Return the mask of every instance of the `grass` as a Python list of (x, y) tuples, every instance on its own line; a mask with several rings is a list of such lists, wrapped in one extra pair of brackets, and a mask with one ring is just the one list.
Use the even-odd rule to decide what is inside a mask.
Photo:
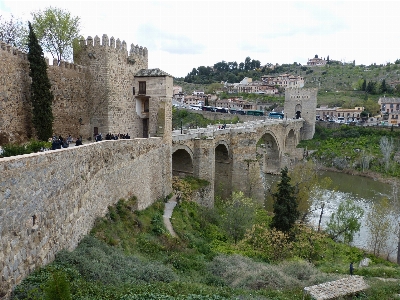
[[(314, 254), (307, 260), (301, 257), (309, 245), (307, 238), (317, 236), (310, 231), (298, 232), (295, 247), (289, 246), (291, 255), (285, 259), (273, 260), (263, 255), (263, 242), (257, 248), (246, 238), (235, 245), (221, 224), (221, 216), (224, 206), (220, 203), (222, 199), (216, 199), (216, 208), (207, 208), (190, 201), (182, 201), (174, 210), (172, 218), (173, 227), (179, 238), (171, 237), (164, 227), (161, 218), (165, 202), (160, 200), (141, 212), (136, 209), (136, 198), (121, 200), (109, 208), (106, 216), (97, 220), (90, 234), (83, 239), (74, 251), (62, 251), (58, 253), (54, 262), (37, 270), (16, 287), (13, 299), (79, 299), (205, 299), (302, 299), (303, 295), (302, 291), (303, 287), (339, 278), (348, 273), (348, 262), (352, 260), (357, 261), (364, 257), (364, 253), (359, 249), (342, 244), (335, 243), (326, 236), (318, 236), (313, 240)], [(398, 284), (387, 283), (380, 285), (372, 279), (383, 274), (400, 279), (400, 267), (370, 255), (372, 261), (371, 266), (364, 269), (356, 269), (355, 274), (371, 277), (371, 290), (366, 292), (362, 297), (380, 297), (385, 300), (398, 291)], [(257, 208), (255, 222), (260, 227), (259, 234), (268, 229), (271, 215), (261, 208)], [(199, 187), (197, 182), (193, 187)], [(196, 181), (192, 178), (188, 181)]]

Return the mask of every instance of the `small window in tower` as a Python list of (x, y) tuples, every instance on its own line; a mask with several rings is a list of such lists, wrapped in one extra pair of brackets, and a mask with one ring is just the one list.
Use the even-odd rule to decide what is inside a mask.
[(146, 81), (139, 81), (139, 95), (145, 95), (146, 93)]

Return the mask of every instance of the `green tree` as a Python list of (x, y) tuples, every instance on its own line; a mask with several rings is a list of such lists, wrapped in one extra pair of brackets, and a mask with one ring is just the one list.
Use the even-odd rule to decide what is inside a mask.
[(380, 107), (380, 105), (375, 101), (369, 98), (364, 104), (365, 111), (373, 116), (374, 116), (379, 113)]
[(251, 228), (255, 214), (255, 208), (251, 198), (248, 198), (244, 196), (243, 192), (239, 191), (240, 192), (233, 192), (231, 200), (226, 203), (225, 208), (225, 212), (223, 220), (224, 227), (227, 232), (233, 239), (235, 243), (243, 237), (247, 229)]
[(274, 229), (275, 228), (280, 231), (287, 232), (292, 228), (295, 222), (299, 218), (298, 204), (294, 195), (295, 191), (293, 186), (290, 183), (291, 178), (288, 175), (288, 171), (287, 166), (281, 170), (281, 180), (278, 184), (278, 188), (277, 192), (272, 195), (274, 199), (273, 210), (274, 214), (271, 225)]
[(386, 93), (388, 89), (386, 83), (385, 79), (383, 79), (380, 86), (381, 93)]
[(366, 80), (364, 79), (362, 83), (361, 88), (362, 91), (366, 91)]
[(349, 243), (353, 241), (354, 234), (360, 230), (361, 223), (360, 220), (364, 213), (363, 209), (355, 204), (350, 198), (345, 201), (340, 203), (338, 208), (336, 212), (332, 214), (329, 221), (327, 225), (327, 231), (330, 236), (335, 240), (344, 242)]
[(51, 91), (51, 85), (47, 73), (47, 64), (44, 58), (43, 51), (39, 44), (30, 22), (29, 25), (28, 60), (30, 64), (30, 77), (32, 78), (31, 87), (32, 117), (33, 125), (36, 131), (36, 134), (39, 140), (46, 141), (52, 136), (52, 130), (53, 116), (52, 109), (53, 95)]
[(213, 83), (209, 85), (206, 90), (207, 94), (215, 94), (217, 90), (221, 90), (223, 86), (221, 83)]
[(312, 200), (310, 196), (315, 187), (318, 185), (318, 181), (317, 168), (315, 163), (311, 160), (303, 163), (297, 164), (290, 173), (290, 177), (291, 179), (290, 183), (294, 188), (294, 195), (298, 204), (297, 210), (299, 211), (301, 220), (302, 222), (306, 221), (307, 216), (310, 212), (310, 208), (312, 204)]
[(368, 237), (368, 243), (373, 252), (374, 255), (379, 255), (385, 248), (391, 232), (392, 232), (393, 228), (390, 216), (391, 207), (387, 198), (382, 198), (378, 203), (374, 203), (371, 209), (366, 217), (366, 224), (369, 230), (370, 234)]
[(50, 7), (42, 11), (32, 12), (33, 20), (32, 25), (39, 40), (45, 51), (51, 53), (52, 57), (57, 58), (58, 63), (62, 60), (71, 60), (73, 52), (73, 40), (79, 37), (80, 25), (80, 18), (71, 16), (70, 12), (57, 8)]

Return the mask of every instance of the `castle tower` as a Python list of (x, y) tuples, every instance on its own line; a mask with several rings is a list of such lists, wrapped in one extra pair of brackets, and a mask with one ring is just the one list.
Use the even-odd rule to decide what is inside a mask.
[(90, 36), (85, 40), (80, 40), (80, 48), (74, 54), (75, 62), (88, 67), (92, 78), (88, 87), (88, 98), (87, 112), (88, 119), (82, 122), (87, 125), (85, 134), (92, 138), (94, 134), (101, 133), (104, 135), (108, 133), (119, 134), (129, 134), (132, 138), (139, 137), (143, 137), (142, 131), (141, 118), (136, 112), (136, 103), (133, 91), (134, 89), (134, 76), (140, 70), (148, 68), (148, 53), (146, 48), (132, 45), (128, 55), (126, 42), (113, 37), (109, 38), (104, 34), (101, 39), (96, 35), (94, 39)]
[(294, 118), (296, 119), (301, 118), (305, 121), (301, 130), (301, 140), (305, 140), (312, 139), (315, 132), (316, 113), (317, 99), (317, 89), (291, 88), (286, 88), (285, 92), (285, 96), (284, 111), (286, 117), (291, 119)]

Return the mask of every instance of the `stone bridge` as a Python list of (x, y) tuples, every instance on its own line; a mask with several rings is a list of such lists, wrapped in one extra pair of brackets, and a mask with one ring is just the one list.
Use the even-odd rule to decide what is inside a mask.
[(185, 130), (182, 134), (180, 129), (172, 133), (172, 175), (177, 176), (191, 175), (214, 183), (206, 199), (199, 199), (203, 204), (212, 205), (214, 194), (227, 197), (230, 191), (240, 190), (252, 198), (264, 199), (266, 189), (265, 174), (278, 174), (283, 166), (289, 166), (294, 162), (303, 157), (303, 150), (295, 148), (301, 139), (301, 131), (304, 121), (303, 119), (294, 119), (280, 120), (266, 119), (234, 124), (227, 124), (226, 129), (219, 129), (216, 125), (197, 129)]

